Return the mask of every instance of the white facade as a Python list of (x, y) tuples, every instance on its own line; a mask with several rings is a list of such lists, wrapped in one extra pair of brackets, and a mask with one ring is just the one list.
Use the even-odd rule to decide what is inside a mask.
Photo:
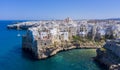
[(63, 40), (67, 40), (68, 42), (69, 38), (68, 32), (60, 32), (60, 34), (58, 35), (63, 36)]
[(103, 36), (104, 36), (106, 32), (104, 32), (106, 31), (102, 29), (98, 31), (99, 34)]
[[(34, 40), (38, 38), (38, 39), (45, 40), (49, 39), (59, 41), (65, 40), (69, 41), (67, 40), (72, 39), (72, 36), (78, 35), (83, 37), (88, 36), (92, 38), (92, 39), (103, 36), (104, 35), (108, 35), (106, 34), (110, 35), (113, 34), (113, 35), (118, 37), (116, 38), (120, 38), (120, 25), (118, 24), (114, 25), (116, 24), (107, 24), (107, 22), (105, 23), (101, 22), (91, 23), (90, 22), (88, 23), (89, 20), (73, 21), (69, 18), (68, 18), (64, 21), (59, 20), (57, 21), (46, 21), (30, 22), (24, 22), (24, 24), (21, 24), (18, 25), (22, 25), (26, 24), (24, 25), (39, 25), (36, 27), (30, 28), (28, 29), (29, 33), (29, 36)], [(114, 34), (111, 32), (114, 31)]]
[(79, 32), (79, 35), (83, 37), (88, 33), (85, 32)]
[(48, 36), (47, 32), (41, 32), (40, 35), (40, 39), (46, 39)]
[(67, 36), (69, 36), (68, 33), (69, 32), (64, 32), (64, 40), (67, 40), (67, 42), (69, 37)]
[(57, 28), (52, 28), (51, 30), (50, 28), (50, 33), (53, 35), (57, 35)]

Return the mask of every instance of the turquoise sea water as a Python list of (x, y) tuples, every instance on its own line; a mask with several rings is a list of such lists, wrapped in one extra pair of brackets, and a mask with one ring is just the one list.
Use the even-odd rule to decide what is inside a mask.
[(8, 30), (6, 27), (8, 24), (11, 24), (19, 21), (0, 21), (0, 70), (106, 70), (103, 68), (97, 63), (93, 61), (92, 57), (95, 57), (96, 55), (95, 50), (93, 49), (77, 49), (64, 52), (61, 52), (56, 55), (45, 60), (35, 60), (31, 59), (31, 56), (23, 52), (22, 53), (21, 46), (21, 37), (18, 37), (17, 34), (21, 34), (21, 35), (25, 34), (25, 31)]

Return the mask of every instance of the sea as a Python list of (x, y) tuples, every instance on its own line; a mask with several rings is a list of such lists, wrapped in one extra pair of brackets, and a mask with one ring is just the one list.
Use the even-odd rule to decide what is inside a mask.
[(93, 60), (93, 56), (94, 58), (96, 55), (96, 50), (94, 49), (76, 49), (63, 52), (61, 52), (52, 57), (49, 58), (44, 60), (36, 60), (32, 59), (32, 56), (30, 54), (23, 52), (21, 48), (22, 46), (21, 47), (22, 42), (22, 38), (21, 36), (27, 33), (26, 32), (25, 30), (17, 30), (7, 29), (7, 25), (16, 23), (25, 21), (27, 20), (0, 20), (0, 70), (105, 70), (101, 65)]

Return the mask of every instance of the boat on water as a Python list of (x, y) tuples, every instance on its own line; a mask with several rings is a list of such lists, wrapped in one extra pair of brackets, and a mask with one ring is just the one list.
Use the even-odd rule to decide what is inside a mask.
[(22, 35), (18, 34), (16, 35), (19, 37)]

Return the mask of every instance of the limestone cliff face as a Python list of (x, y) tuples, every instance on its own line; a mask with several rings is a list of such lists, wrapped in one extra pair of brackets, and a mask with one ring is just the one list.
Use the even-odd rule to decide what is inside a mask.
[(105, 48), (100, 48), (96, 50), (97, 54), (97, 55), (95, 59), (96, 60), (102, 64), (103, 66), (107, 67), (108, 70), (115, 70), (115, 69), (119, 70), (120, 68), (120, 64), (119, 66), (120, 60), (120, 58), (113, 53), (112, 51)]
[(84, 48), (90, 48), (88, 49), (92, 48), (90, 49), (96, 48), (98, 47), (84, 47), (76, 46), (72, 46), (64, 47), (60, 46), (58, 47), (44, 47), (39, 49), (39, 52), (37, 56), (37, 59), (45, 59), (58, 53), (58, 52), (65, 51), (73, 49), (77, 49)]
[(78, 49), (79, 47), (79, 49), (83, 48), (88, 49), (94, 49), (102, 47), (98, 45), (94, 45), (92, 44), (91, 46), (91, 43), (87, 43), (81, 44), (83, 43), (78, 44), (70, 42), (65, 42), (64, 44), (64, 41), (59, 43), (53, 44), (55, 43), (52, 43), (51, 39), (43, 40), (42, 40), (38, 38), (37, 39), (32, 36), (33, 35), (29, 33), (32, 33), (30, 32), (28, 33), (24, 36), (22, 38), (22, 48), (25, 50), (27, 50), (33, 53), (33, 57), (35, 57), (37, 59), (44, 59), (54, 55), (61, 51), (64, 51), (74, 49)]
[(120, 70), (120, 39), (116, 39), (114, 40), (107, 40), (105, 45), (101, 48), (97, 49), (96, 53), (97, 52), (96, 60), (108, 67), (110, 70), (116, 70), (114, 69)]
[(73, 49), (83, 49), (81, 48), (89, 49), (93, 49), (100, 48), (100, 45), (99, 47), (97, 46), (84, 46), (76, 45), (78, 46), (74, 45), (62, 46), (58, 45), (60, 46), (51, 46), (53, 47), (49, 46), (51, 45), (47, 46), (42, 45), (44, 46), (39, 45), (42, 44), (38, 41), (35, 41), (34, 44), (31, 44), (31, 43), (27, 38), (25, 35), (23, 38), (22, 46), (23, 50), (27, 50), (33, 53), (34, 58), (39, 59), (45, 59), (56, 54), (61, 51), (65, 51)]

